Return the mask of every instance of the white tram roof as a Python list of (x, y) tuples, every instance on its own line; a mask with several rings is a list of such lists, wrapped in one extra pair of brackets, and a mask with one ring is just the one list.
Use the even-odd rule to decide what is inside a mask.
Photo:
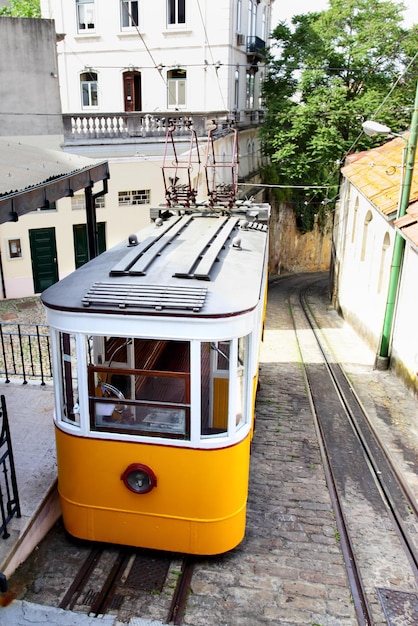
[[(251, 211), (232, 211), (225, 215), (213, 212), (177, 214), (163, 220), (158, 218), (148, 227), (129, 237), (126, 241), (103, 253), (42, 293), (41, 299), (47, 308), (73, 312), (134, 315), (185, 316), (195, 318), (233, 316), (254, 309), (260, 299), (263, 274), (267, 260), (269, 204), (252, 205)], [(151, 214), (157, 215), (162, 212), (151, 209)]]

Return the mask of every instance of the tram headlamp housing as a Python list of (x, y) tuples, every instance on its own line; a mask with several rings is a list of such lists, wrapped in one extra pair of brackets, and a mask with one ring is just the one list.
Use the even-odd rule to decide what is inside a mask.
[(144, 494), (150, 492), (157, 484), (157, 480), (155, 474), (148, 466), (141, 464), (131, 464), (126, 468), (121, 477), (126, 487), (135, 494)]

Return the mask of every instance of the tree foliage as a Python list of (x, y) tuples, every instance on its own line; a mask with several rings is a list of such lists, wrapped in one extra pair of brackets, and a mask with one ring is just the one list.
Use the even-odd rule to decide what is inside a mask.
[[(265, 85), (266, 119), (261, 131), (264, 152), (269, 158), (270, 165), (264, 172), (266, 181), (282, 185), (291, 185), (292, 189), (278, 191), (279, 198), (293, 202), (301, 229), (308, 230), (312, 228), (314, 216), (332, 205), (327, 202), (336, 196), (338, 188), (339, 164), (348, 152), (371, 148), (371, 139), (361, 134), (361, 123), (367, 119), (374, 119), (389, 126), (396, 132), (401, 132), (409, 127), (417, 77), (418, 62), (414, 57), (418, 49), (418, 28), (406, 29), (402, 27), (402, 5), (389, 0), (329, 0), (330, 9), (319, 13), (310, 13), (293, 17), (291, 27), (284, 22), (279, 23), (271, 35), (276, 54), (269, 59), (269, 70)], [(329, 189), (306, 189), (311, 186), (329, 186)]]
[(0, 16), (9, 17), (16, 17), (37, 18), (41, 18), (40, 0), (9, 0), (8, 5), (0, 6)]

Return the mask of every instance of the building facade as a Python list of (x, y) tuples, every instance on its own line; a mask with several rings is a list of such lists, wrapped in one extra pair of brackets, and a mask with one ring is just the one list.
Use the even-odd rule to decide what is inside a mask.
[(415, 296), (415, 285), (418, 274), (418, 239), (416, 235), (418, 207), (418, 174), (414, 174), (410, 196), (410, 202), (406, 217), (398, 219), (397, 215), (403, 177), (403, 152), (405, 145), (404, 139), (399, 137), (378, 148), (349, 157), (342, 171), (340, 198), (335, 215), (333, 241), (333, 284), (335, 305), (347, 321), (375, 352), (378, 358), (384, 324), (395, 238), (397, 234), (405, 240), (394, 316), (390, 340), (390, 366), (394, 368), (409, 388), (418, 394), (418, 339), (414, 330), (414, 322), (418, 314), (418, 303)]
[(63, 113), (97, 114), (108, 113), (117, 114), (141, 112), (149, 113), (224, 113), (241, 122), (252, 121), (262, 111), (261, 90), (264, 77), (263, 55), (267, 45), (271, 28), (271, 0), (153, 0), (70, 0), (64, 3), (59, 0), (41, 0), (42, 17), (54, 19), (58, 36), (57, 50)]
[[(206, 198), (204, 164), (209, 129), (216, 127), (212, 159), (224, 166), (219, 170), (227, 185), (231, 176), (229, 164), (239, 167), (240, 198), (254, 193), (261, 156), (257, 130), (263, 115), (261, 91), (264, 74), (264, 54), (270, 29), (271, 3), (266, 0), (199, 1), (185, 0), (128, 1), (112, 0), (41, 0), (42, 20), (9, 20), (15, 30), (35, 21), (41, 29), (48, 25), (49, 31), (38, 38), (23, 34), (17, 38), (24, 53), (11, 60), (14, 78), (31, 75), (31, 98), (38, 98), (17, 124), (15, 115), (5, 121), (2, 136), (22, 135), (25, 143), (63, 150), (68, 154), (108, 162), (110, 175), (106, 193), (101, 194), (101, 185), (93, 187), (97, 220), (96, 233), (99, 251), (111, 247), (148, 223), (150, 207), (165, 202), (162, 167), (172, 153), (164, 154), (167, 129), (175, 126), (179, 160), (188, 158), (191, 128), (197, 132), (200, 148), (200, 163), (193, 157), (192, 176), (200, 201)], [(17, 221), (0, 225), (3, 243), (2, 268), (4, 282), (3, 297), (16, 298), (32, 295), (40, 291), (33, 269), (33, 231), (51, 235), (51, 276), (62, 278), (89, 259), (86, 238), (85, 190), (81, 189), (22, 217)], [(13, 113), (22, 101), (18, 89), (20, 78), (12, 83), (7, 95), (7, 110)], [(45, 106), (52, 103), (54, 127), (41, 130), (34, 121), (46, 120)], [(3, 68), (9, 67), (8, 57), (13, 54), (13, 46), (3, 45)], [(240, 131), (236, 154), (232, 154), (231, 127)], [(40, 60), (32, 47), (40, 43), (49, 53)], [(8, 253), (9, 241), (19, 242), (19, 256)], [(40, 95), (48, 84), (47, 96)], [(31, 70), (29, 60), (37, 64)]]

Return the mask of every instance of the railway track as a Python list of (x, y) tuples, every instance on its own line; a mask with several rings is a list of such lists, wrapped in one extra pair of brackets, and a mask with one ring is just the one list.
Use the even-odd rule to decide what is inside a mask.
[(167, 624), (182, 624), (185, 606), (193, 573), (194, 559), (188, 556), (180, 557), (173, 559), (170, 554), (131, 549), (126, 547), (113, 547), (100, 544), (93, 547), (87, 555), (67, 591), (59, 604), (59, 608), (85, 613), (93, 617), (97, 617), (110, 613), (121, 617), (124, 612), (123, 604), (129, 604), (129, 612), (146, 595), (158, 595), (165, 591), (166, 596), (171, 595), (171, 601), (165, 620)]
[[(402, 476), (386, 451), (365, 410), (343, 370), (336, 360), (325, 340), (313, 311), (309, 305), (309, 291), (315, 286), (311, 285), (305, 289), (297, 290), (290, 295), (289, 303), (320, 445), (322, 457), (357, 616), (360, 626), (373, 625), (382, 623), (410, 625), (418, 623), (418, 510), (416, 502)], [(360, 522), (353, 510), (353, 499), (364, 506), (364, 518)], [(375, 584), (376, 579), (381, 581), (380, 585)]]

